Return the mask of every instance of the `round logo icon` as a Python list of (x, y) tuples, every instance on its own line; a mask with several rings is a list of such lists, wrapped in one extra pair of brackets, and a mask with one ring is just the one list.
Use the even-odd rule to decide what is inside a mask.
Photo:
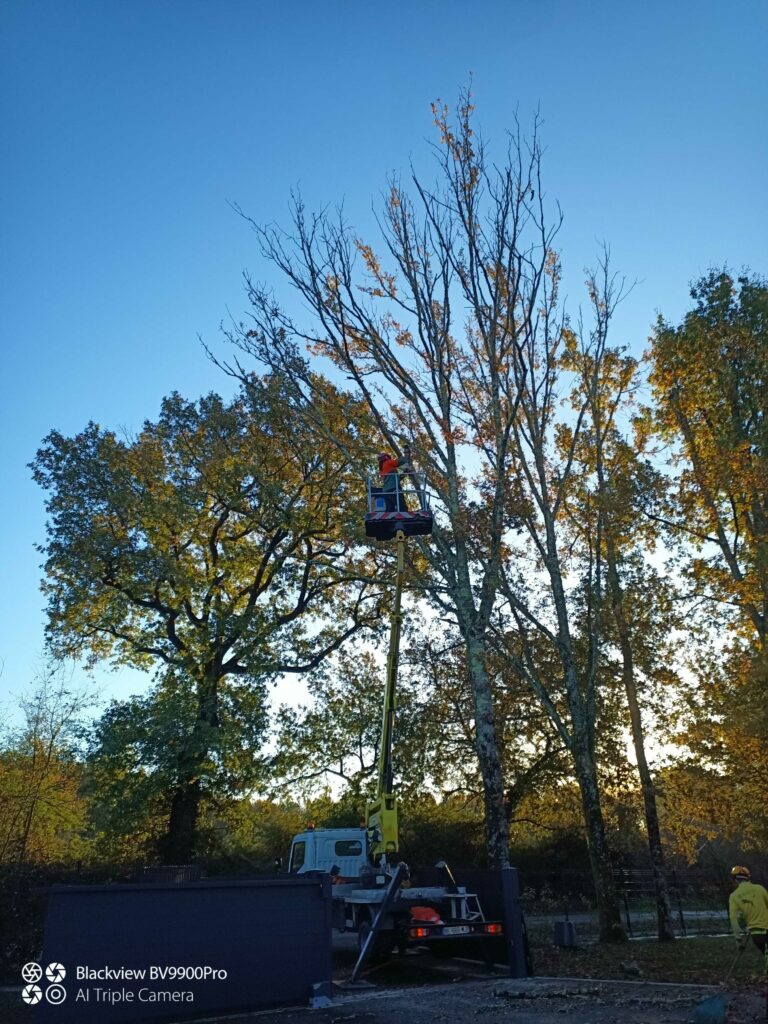
[(37, 983), (42, 977), (42, 968), (35, 962), (28, 962), (22, 968), (21, 973), (23, 980), (29, 983)]
[(66, 975), (66, 970), (62, 964), (54, 962), (48, 965), (45, 972), (48, 981), (52, 983), (59, 983), (63, 981)]
[(54, 1005), (58, 1005), (64, 1002), (66, 998), (66, 989), (61, 985), (57, 984), (53, 984), (46, 989), (45, 996), (48, 1002)]
[(33, 1005), (39, 1003), (42, 997), (42, 991), (36, 984), (30, 984), (25, 986), (21, 993), (23, 1001), (28, 1004)]

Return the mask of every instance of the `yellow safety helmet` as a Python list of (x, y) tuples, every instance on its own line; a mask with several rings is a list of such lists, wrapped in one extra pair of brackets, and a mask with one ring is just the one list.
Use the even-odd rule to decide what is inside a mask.
[(731, 870), (730, 875), (734, 878), (750, 879), (751, 875), (750, 871), (747, 867), (741, 866), (734, 866)]

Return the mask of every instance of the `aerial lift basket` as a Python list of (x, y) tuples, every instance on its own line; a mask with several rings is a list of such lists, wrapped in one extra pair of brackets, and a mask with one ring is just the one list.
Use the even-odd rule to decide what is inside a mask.
[(433, 518), (423, 473), (410, 472), (396, 477), (396, 489), (385, 492), (378, 481), (372, 478), (367, 479), (368, 510), (365, 516), (365, 526), (366, 536), (382, 540), (394, 539), (398, 531), (402, 531), (406, 537), (431, 535), (433, 531)]

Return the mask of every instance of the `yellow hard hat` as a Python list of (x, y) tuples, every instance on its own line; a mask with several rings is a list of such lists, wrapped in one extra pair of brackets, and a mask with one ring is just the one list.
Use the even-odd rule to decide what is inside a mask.
[(742, 878), (747, 879), (751, 878), (751, 874), (749, 868), (742, 866), (735, 866), (730, 870), (731, 877), (736, 878)]

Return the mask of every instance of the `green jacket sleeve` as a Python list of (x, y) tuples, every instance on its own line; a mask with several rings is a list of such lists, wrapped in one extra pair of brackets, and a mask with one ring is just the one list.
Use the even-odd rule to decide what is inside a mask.
[(738, 939), (744, 931), (743, 923), (740, 919), (739, 910), (736, 898), (737, 892), (734, 890), (729, 897), (729, 917), (733, 933)]

